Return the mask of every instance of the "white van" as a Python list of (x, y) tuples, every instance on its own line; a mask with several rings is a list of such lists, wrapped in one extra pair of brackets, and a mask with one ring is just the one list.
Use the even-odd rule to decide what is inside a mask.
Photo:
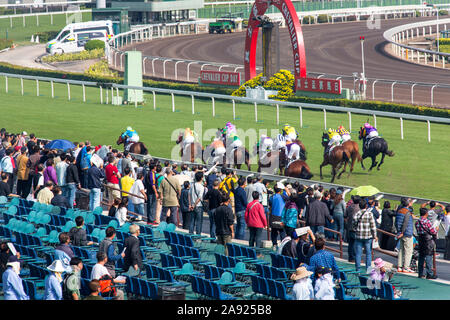
[(102, 21), (95, 21), (69, 24), (56, 36), (57, 37), (46, 44), (46, 51), (52, 55), (57, 54), (77, 52), (83, 51), (86, 42), (93, 39), (101, 40), (107, 42), (113, 35), (113, 26), (112, 21), (108, 20)]

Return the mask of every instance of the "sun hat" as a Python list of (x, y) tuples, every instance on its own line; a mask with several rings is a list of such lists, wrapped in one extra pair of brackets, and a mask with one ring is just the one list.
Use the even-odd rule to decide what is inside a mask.
[(47, 267), (47, 269), (53, 272), (57, 272), (61, 273), (66, 271), (66, 270), (63, 265), (61, 261), (62, 260), (56, 260), (52, 262), (52, 264)]
[(310, 276), (314, 273), (309, 271), (304, 267), (300, 267), (298, 268), (297, 268), (295, 273), (292, 274), (290, 279), (293, 280), (297, 280), (305, 278)]
[(377, 268), (381, 268), (385, 266), (385, 261), (384, 261), (380, 258), (376, 258), (378, 259), (374, 260), (374, 266)]
[(277, 182), (276, 187), (279, 189), (285, 189), (285, 187), (283, 183), (281, 182)]
[(27, 136), (28, 135), (26, 131), (23, 131), (22, 134), (23, 136)]

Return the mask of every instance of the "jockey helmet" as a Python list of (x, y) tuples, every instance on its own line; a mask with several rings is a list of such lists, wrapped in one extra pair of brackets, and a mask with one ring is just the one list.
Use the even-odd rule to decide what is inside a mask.
[(129, 125), (127, 128), (127, 131), (131, 131), (132, 129), (131, 125), (130, 127)]
[(365, 123), (364, 126), (364, 128), (371, 128), (372, 127), (369, 123)]

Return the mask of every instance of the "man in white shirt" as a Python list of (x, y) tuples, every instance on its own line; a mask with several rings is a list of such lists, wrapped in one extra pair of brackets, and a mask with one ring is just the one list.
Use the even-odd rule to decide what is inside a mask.
[(261, 175), (258, 175), (257, 177), (257, 181), (254, 185), (254, 191), (258, 191), (259, 195), (259, 202), (262, 203), (264, 194), (267, 194), (267, 190), (263, 183), (262, 184), (262, 179)]
[(130, 195), (128, 196), (132, 202), (133, 204), (135, 213), (136, 213), (142, 216), (145, 215), (144, 203), (147, 201), (147, 197), (146, 190), (143, 183), (144, 176), (142, 172), (141, 172), (137, 174), (137, 178), (132, 186), (130, 190), (130, 193), (134, 195), (138, 195), (144, 198), (141, 198)]
[[(108, 259), (106, 253), (102, 252), (98, 252), (97, 255), (97, 264), (95, 264), (91, 272), (91, 280), (95, 280), (93, 279), (99, 280), (103, 277), (106, 276), (112, 278), (107, 268), (104, 266)], [(116, 300), (123, 300), (124, 298), (124, 292), (121, 290), (117, 289), (116, 294), (114, 298)], [(126, 283), (126, 280), (118, 277), (114, 279), (113, 280), (114, 283)]]
[(204, 197), (206, 194), (207, 190), (204, 186), (203, 181), (204, 173), (198, 170), (195, 174), (195, 182), (189, 190), (189, 205), (192, 215), (189, 228), (189, 233), (194, 233), (194, 225), (195, 227), (196, 233), (200, 235), (202, 230), (203, 214), (204, 209), (203, 203)]

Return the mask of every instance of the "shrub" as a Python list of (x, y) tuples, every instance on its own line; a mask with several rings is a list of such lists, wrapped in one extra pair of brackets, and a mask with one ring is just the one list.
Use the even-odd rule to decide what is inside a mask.
[(440, 16), (447, 15), (449, 14), (448, 10), (439, 10), (439, 14)]
[(329, 19), (331, 22), (331, 16), (330, 16), (326, 14), (320, 14), (319, 16), (318, 14), (317, 22), (320, 23), (328, 23)]
[(262, 73), (253, 78), (246, 82), (233, 92), (231, 96), (246, 97), (246, 87), (254, 88), (260, 86), (264, 87), (265, 89), (278, 90), (278, 94), (275, 96), (270, 96), (270, 98), (277, 100), (284, 101), (293, 96), (294, 78), (290, 71), (286, 70), (281, 70), (275, 74), (264, 83), (261, 81)]
[(314, 17), (312, 16), (305, 16), (304, 18), (303, 16), (302, 24), (314, 24)]
[(9, 48), (13, 45), (13, 41), (9, 39), (0, 39), (0, 50), (7, 49), (5, 48)]
[(95, 49), (88, 51), (89, 50), (84, 50), (80, 52), (74, 53), (69, 53), (50, 55), (44, 56), (41, 60), (48, 63), (56, 62), (71, 61), (80, 60), (84, 60), (100, 58), (104, 56), (104, 49)]
[(39, 32), (34, 35), (39, 37), (40, 42), (47, 42), (53, 39), (58, 35), (59, 31), (47, 31), (45, 32)]
[(85, 50), (103, 49), (105, 48), (105, 42), (101, 40), (90, 40), (86, 42), (85, 46)]
[(111, 77), (118, 77), (118, 72), (114, 71), (109, 68), (107, 60), (103, 59), (102, 60), (90, 66), (85, 72), (85, 74), (94, 77), (104, 77), (102, 76)]

